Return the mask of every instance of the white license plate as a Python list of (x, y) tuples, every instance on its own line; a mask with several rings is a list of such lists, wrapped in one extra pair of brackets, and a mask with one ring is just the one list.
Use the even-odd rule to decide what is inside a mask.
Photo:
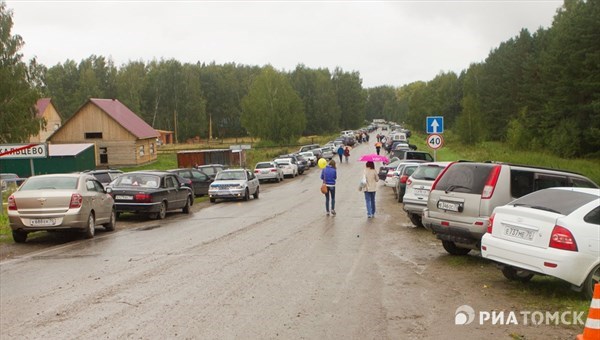
[(52, 226), (56, 224), (56, 219), (52, 218), (48, 219), (31, 219), (30, 222), (31, 226)]
[(262, 170), (261, 173), (263, 174), (267, 174), (271, 171), (267, 170)]
[(440, 209), (451, 211), (459, 212), (461, 207), (461, 203), (456, 202), (438, 201), (437, 207)]
[(429, 194), (429, 190), (425, 189), (414, 189), (414, 194), (417, 196), (422, 196), (420, 197), (428, 196)]
[(518, 228), (505, 226), (504, 230), (504, 234), (508, 236), (526, 240), (531, 241), (532, 241), (534, 236), (534, 232), (532, 231), (522, 229)]
[(117, 195), (116, 194), (115, 199), (120, 200), (133, 200), (133, 196), (125, 195)]

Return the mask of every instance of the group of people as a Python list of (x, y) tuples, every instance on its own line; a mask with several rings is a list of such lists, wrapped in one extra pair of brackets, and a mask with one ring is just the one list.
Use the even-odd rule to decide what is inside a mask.
[[(367, 218), (373, 218), (376, 212), (375, 197), (377, 186), (379, 179), (377, 172), (376, 173), (374, 162), (368, 161), (364, 170), (363, 182), (360, 189), (364, 192), (364, 194), (367, 212)], [(326, 215), (336, 216), (335, 205), (335, 190), (337, 179), (337, 169), (335, 160), (332, 159), (322, 171), (320, 177), (327, 188), (325, 195), (325, 199)], [(348, 162), (349, 153), (349, 149), (347, 146), (340, 154), (341, 146), (338, 150), (338, 154), (341, 162), (342, 162), (342, 155), (346, 155), (346, 162)]]

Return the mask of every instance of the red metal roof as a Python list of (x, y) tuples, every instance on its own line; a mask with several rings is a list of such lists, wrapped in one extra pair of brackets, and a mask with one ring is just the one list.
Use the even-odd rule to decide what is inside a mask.
[(51, 99), (49, 98), (42, 98), (38, 100), (36, 104), (37, 114), (36, 112), (36, 117), (40, 118), (42, 117), (45, 110), (50, 103)]
[(105, 99), (91, 98), (90, 101), (101, 109), (114, 119), (126, 129), (139, 139), (155, 137), (159, 137), (159, 133), (149, 125), (141, 118), (116, 99)]

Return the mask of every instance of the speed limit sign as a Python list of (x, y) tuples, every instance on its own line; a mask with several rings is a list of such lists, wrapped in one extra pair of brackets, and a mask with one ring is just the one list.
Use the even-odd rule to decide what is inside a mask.
[(432, 149), (436, 150), (442, 147), (444, 141), (442, 135), (438, 134), (429, 134), (427, 138), (427, 145)]

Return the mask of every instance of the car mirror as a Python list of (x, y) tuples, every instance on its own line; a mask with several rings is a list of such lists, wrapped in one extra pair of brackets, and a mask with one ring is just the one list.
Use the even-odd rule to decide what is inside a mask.
[(112, 188), (110, 187), (108, 187), (104, 189), (104, 192), (110, 194), (112, 192)]

